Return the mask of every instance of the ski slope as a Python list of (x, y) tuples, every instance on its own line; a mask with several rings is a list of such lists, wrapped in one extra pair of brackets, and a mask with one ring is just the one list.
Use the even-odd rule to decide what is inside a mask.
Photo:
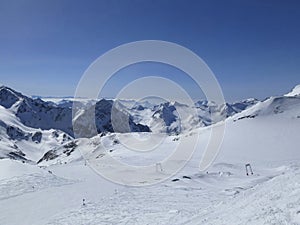
[[(73, 159), (64, 164), (63, 158), (52, 162), (43, 171), (44, 176), (37, 176), (36, 170), (22, 175), (23, 169), (19, 174), (12, 174), (11, 184), (7, 182), (7, 178), (0, 181), (3, 194), (8, 188), (11, 193), (8, 198), (0, 200), (0, 224), (18, 224), (21, 219), (24, 224), (215, 224), (299, 224), (299, 174), (300, 169), (297, 131), (300, 123), (288, 123), (275, 117), (253, 123), (252, 119), (241, 120), (237, 122), (228, 122), (223, 145), (217, 160), (207, 173), (201, 173), (197, 170), (202, 152), (201, 147), (205, 146), (209, 130), (201, 132), (201, 136), (197, 151), (192, 159), (181, 172), (166, 181), (152, 186), (136, 188), (122, 186), (109, 182), (97, 174), (75, 155)], [(151, 163), (145, 156), (139, 157), (134, 153), (128, 154), (128, 150), (123, 149), (121, 145), (113, 145), (108, 139), (105, 143), (116, 150), (111, 153), (127, 162)], [(151, 152), (151, 160), (158, 159), (163, 156), (159, 151), (166, 151), (175, 145), (171, 135), (160, 148), (158, 153)], [(28, 187), (17, 186), (12, 181), (30, 184), (31, 179), (38, 181), (34, 185), (36, 189), (28, 191)], [(244, 166), (249, 161), (254, 169), (254, 176), (246, 176)], [(82, 198), (86, 198), (86, 206), (82, 205)], [(54, 174), (49, 174), (46, 170), (51, 170)], [(282, 136), (283, 130), (287, 136)], [(58, 177), (53, 179), (48, 176)], [(186, 138), (183, 134), (180, 138)], [(21, 164), (26, 167), (30, 165)], [(18, 171), (12, 167), (11, 170)], [(20, 189), (25, 191), (19, 193)]]

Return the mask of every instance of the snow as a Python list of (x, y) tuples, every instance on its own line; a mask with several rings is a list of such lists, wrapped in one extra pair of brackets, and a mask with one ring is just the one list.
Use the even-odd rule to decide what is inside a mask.
[[(96, 199), (102, 196), (111, 194), (114, 190), (114, 185), (104, 181), (97, 176), (87, 167), (82, 164), (72, 164), (74, 165), (49, 167), (44, 171), (42, 171), (43, 176), (35, 171), (31, 174), (24, 175), (21, 171), (9, 180), (0, 178), (1, 193), (7, 192), (11, 193), (5, 198), (0, 200), (0, 224), (19, 224), (22, 220), (21, 224), (45, 224), (54, 216), (62, 215), (72, 208), (76, 208), (82, 204), (82, 198), (92, 199)], [(0, 165), (1, 165), (3, 160), (1, 160)], [(47, 171), (52, 171), (52, 174)], [(10, 167), (11, 170), (15, 168)], [(27, 166), (31, 165), (25, 164)]]
[[(299, 145), (296, 132), (299, 127), (299, 123), (293, 122), (291, 118), (282, 119), (282, 114), (277, 114), (273, 116), (235, 121), (229, 120), (222, 150), (214, 166), (209, 169), (207, 174), (198, 172), (199, 159), (203, 151), (201, 149), (206, 143), (209, 129), (202, 127), (198, 150), (192, 159), (181, 172), (166, 181), (151, 186), (136, 188), (117, 185), (106, 180), (96, 174), (81, 160), (76, 160), (77, 155), (71, 155), (74, 161), (56, 163), (46, 168), (52, 171), (56, 179), (38, 177), (28, 174), (25, 179), (18, 176), (21, 182), (35, 180), (40, 184), (34, 183), (35, 189), (28, 191), (26, 187), (15, 186), (18, 178), (13, 178), (10, 184), (7, 180), (2, 181), (1, 186), (12, 190), (9, 198), (0, 200), (0, 224), (17, 224), (20, 219), (26, 224), (196, 224), (299, 224), (300, 182)], [(120, 144), (112, 144), (117, 134), (113, 134), (103, 137), (103, 143), (110, 149), (114, 149), (112, 156), (121, 158), (127, 162), (145, 164), (150, 162), (146, 157), (127, 150)], [(158, 152), (152, 151), (150, 159), (157, 159), (166, 155), (177, 145), (172, 136), (168, 136)], [(89, 146), (94, 149), (92, 143), (96, 144), (102, 138), (96, 137), (92, 139), (84, 139), (79, 142), (79, 147)], [(250, 162), (254, 171), (254, 176), (246, 176), (244, 164)], [(123, 139), (130, 138), (128, 134), (121, 134)], [(86, 206), (82, 205), (82, 198), (86, 198)], [(186, 135), (180, 135), (178, 140), (186, 138)], [(34, 167), (27, 164), (19, 164), (26, 167)], [(38, 187), (44, 182), (48, 184), (45, 186)], [(130, 178), (130, 173), (123, 176)], [(18, 189), (24, 190), (19, 194)]]
[[(22, 218), (22, 223), (29, 224), (167, 224), (242, 224), (299, 224), (300, 189), (299, 185), (300, 167), (299, 163), (290, 163), (285, 166), (255, 167), (255, 176), (245, 177), (242, 164), (216, 164), (208, 174), (196, 174), (190, 175), (191, 179), (183, 179), (182, 173), (175, 176), (181, 180), (174, 182), (169, 180), (161, 184), (148, 187), (134, 188), (118, 186), (97, 177), (89, 168), (77, 163), (72, 165), (50, 167), (57, 176), (63, 176), (73, 180), (66, 183), (66, 178), (61, 182), (54, 182), (50, 179), (42, 179), (50, 187), (38, 187), (43, 184), (37, 178), (34, 190), (5, 199), (0, 199), (1, 214), (0, 219), (0, 224), (17, 224)], [(8, 184), (11, 192), (23, 189), (13, 184)], [(82, 198), (86, 198), (86, 206), (82, 205)], [(4, 181), (1, 182), (2, 189)]]
[[(71, 137), (64, 133), (60, 131), (54, 130), (44, 130), (32, 128), (28, 127), (21, 123), (20, 119), (9, 109), (0, 106), (0, 145), (1, 149), (0, 154), (0, 158), (6, 158), (9, 153), (14, 152), (23, 152), (25, 159), (30, 160), (35, 162), (39, 160), (47, 151), (53, 148), (60, 146), (65, 143), (71, 140)], [(41, 141), (35, 141), (32, 137), (37, 133), (41, 133)], [(12, 130), (11, 135), (8, 135), (8, 127)]]
[[(244, 102), (253, 102), (242, 111), (227, 118), (224, 140), (217, 158), (213, 165), (205, 172), (199, 172), (199, 162), (207, 145), (211, 132), (211, 127), (201, 127), (175, 135), (156, 133), (108, 133), (104, 136), (99, 135), (92, 138), (83, 138), (75, 140), (63, 141), (63, 133), (59, 133), (59, 137), (53, 137), (54, 130), (45, 130), (30, 128), (22, 124), (9, 108), (0, 107), (0, 120), (1, 148), (0, 153), (4, 155), (12, 150), (11, 145), (15, 144), (33, 161), (40, 159), (48, 150), (55, 150), (57, 157), (51, 160), (44, 160), (40, 163), (23, 163), (19, 160), (0, 159), (0, 225), (29, 224), (35, 225), (46, 224), (73, 224), (186, 224), (217, 225), (231, 224), (238, 225), (282, 224), (295, 225), (300, 224), (300, 142), (299, 138), (300, 116), (300, 97), (287, 95), (289, 96), (272, 97), (262, 102), (251, 100)], [(191, 145), (194, 136), (199, 136), (194, 154), (191, 159), (184, 162), (172, 160), (169, 165), (186, 164), (182, 170), (163, 181), (162, 173), (154, 169), (148, 173), (148, 178), (143, 185), (137, 185), (139, 181), (132, 171), (116, 168), (106, 160), (108, 156), (134, 166), (152, 165), (168, 157), (180, 143), (186, 143), (186, 149)], [(16, 126), (26, 133), (43, 132), (41, 143), (35, 143), (29, 140), (11, 140), (6, 133), (5, 125)], [(129, 182), (129, 186), (119, 185), (104, 178), (96, 172), (97, 167), (111, 174), (118, 174)], [(143, 109), (139, 121), (150, 122), (151, 109)], [(69, 155), (64, 153), (69, 143), (76, 143), (76, 147)], [(251, 164), (254, 174), (247, 177), (245, 169), (247, 163)], [(164, 173), (168, 173), (168, 169), (164, 166)], [(131, 151), (141, 148), (145, 151)], [(139, 113), (134, 108), (131, 112)], [(151, 184), (154, 179), (157, 184)], [(83, 206), (83, 199), (87, 200)], [(187, 106), (181, 106), (183, 110)]]
[(297, 85), (292, 91), (285, 95), (286, 96), (299, 96), (300, 94), (300, 85)]
[(32, 174), (41, 173), (41, 169), (38, 167), (34, 165), (31, 165), (8, 159), (4, 159), (0, 161), (0, 176), (1, 180), (3, 179), (7, 179), (18, 176), (28, 175)]
[(252, 225), (261, 224), (283, 224), (296, 225), (300, 224), (300, 184), (299, 182), (300, 178), (299, 163), (291, 166), (282, 171), (282, 174), (272, 177), (268, 180), (261, 182), (249, 189), (243, 190), (241, 194), (235, 195), (227, 201), (221, 201), (220, 204), (210, 206), (209, 208), (200, 212), (194, 217), (184, 222), (184, 224), (209, 224), (213, 225), (220, 224), (235, 224), (239, 225), (248, 224)]

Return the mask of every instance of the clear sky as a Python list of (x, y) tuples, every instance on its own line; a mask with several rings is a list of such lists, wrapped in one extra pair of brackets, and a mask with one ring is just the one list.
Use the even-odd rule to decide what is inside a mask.
[[(77, 84), (84, 71), (99, 56), (114, 47), (129, 42), (148, 39), (164, 40), (177, 43), (190, 49), (199, 55), (213, 71), (220, 83), (227, 101), (232, 101), (252, 97), (262, 99), (268, 96), (283, 94), (300, 82), (300, 0), (235, 0), (219, 1), (209, 0), (205, 1), (197, 0), (168, 1), (164, 0), (101, 0), (97, 1), (37, 0), (0, 0), (0, 83), (11, 87), (29, 95), (56, 96), (73, 96)], [(172, 76), (185, 87), (190, 90), (193, 98), (198, 98), (198, 91), (193, 92), (193, 83), (177, 71), (156, 65), (138, 67), (132, 70), (125, 76), (115, 76), (105, 90), (105, 95), (112, 96), (123, 86), (131, 80), (149, 72), (158, 74), (163, 73), (167, 76)]]

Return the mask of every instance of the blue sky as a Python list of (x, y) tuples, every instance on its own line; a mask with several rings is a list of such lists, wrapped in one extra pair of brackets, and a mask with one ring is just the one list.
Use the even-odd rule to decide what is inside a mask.
[[(279, 95), (284, 93), (300, 82), (300, 1), (285, 0), (248, 0), (208, 1), (122, 0), (93, 1), (39, 0), (0, 0), (0, 83), (11, 87), (30, 95), (55, 96), (68, 96), (73, 95), (77, 84), (83, 73), (94, 60), (107, 51), (121, 44), (134, 41), (152, 39), (163, 40), (177, 43), (190, 49), (196, 53), (205, 61), (215, 74), (222, 88), (227, 102), (252, 97), (262, 99), (271, 95)], [(172, 77), (190, 92), (193, 98), (201, 97), (200, 91), (195, 89), (195, 85), (181, 73), (173, 69), (155, 65), (140, 66), (124, 72), (122, 76), (117, 74), (111, 80), (103, 91), (105, 96), (114, 96), (122, 86), (134, 79), (150, 71), (159, 75), (163, 73), (168, 77)]]

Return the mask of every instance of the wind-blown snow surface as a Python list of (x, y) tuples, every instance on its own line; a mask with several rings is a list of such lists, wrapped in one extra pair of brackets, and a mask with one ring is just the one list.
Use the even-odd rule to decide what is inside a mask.
[[(210, 127), (203, 127), (175, 136), (166, 135), (164, 140), (156, 150), (143, 154), (127, 150), (117, 139), (117, 134), (109, 134), (103, 137), (99, 136), (89, 139), (75, 140), (76, 148), (68, 155), (63, 153), (67, 148), (62, 146), (55, 149), (55, 157), (45, 157), (37, 166), (8, 159), (0, 160), (0, 224), (31, 224), (35, 225), (46, 224), (163, 224), (240, 225), (281, 224), (300, 225), (300, 141), (299, 137), (300, 119), (300, 96), (284, 96), (270, 98), (228, 118), (226, 125), (226, 131), (220, 153), (211, 168), (207, 172), (199, 172), (198, 168), (200, 160), (210, 136)], [(136, 188), (118, 185), (108, 181), (95, 173), (90, 167), (85, 165), (86, 162), (101, 163), (101, 159), (109, 155), (132, 165), (146, 165), (160, 161), (173, 151), (179, 143), (197, 135), (199, 139), (193, 157), (181, 171), (166, 181), (151, 186)], [(251, 163), (254, 174), (246, 177), (245, 163)], [(129, 170), (123, 172), (124, 179), (132, 179), (132, 184), (136, 182)], [(82, 159), (79, 150), (92, 152), (86, 161)], [(131, 143), (133, 139), (129, 134), (120, 134), (121, 139)], [(148, 137), (162, 134), (137, 133), (132, 136)], [(151, 179), (160, 179), (161, 172), (153, 171)], [(117, 168), (109, 167), (113, 173)], [(107, 148), (104, 152), (100, 144)], [(82, 205), (84, 199), (86, 199), (86, 204)], [(101, 155), (99, 161), (95, 158)]]

